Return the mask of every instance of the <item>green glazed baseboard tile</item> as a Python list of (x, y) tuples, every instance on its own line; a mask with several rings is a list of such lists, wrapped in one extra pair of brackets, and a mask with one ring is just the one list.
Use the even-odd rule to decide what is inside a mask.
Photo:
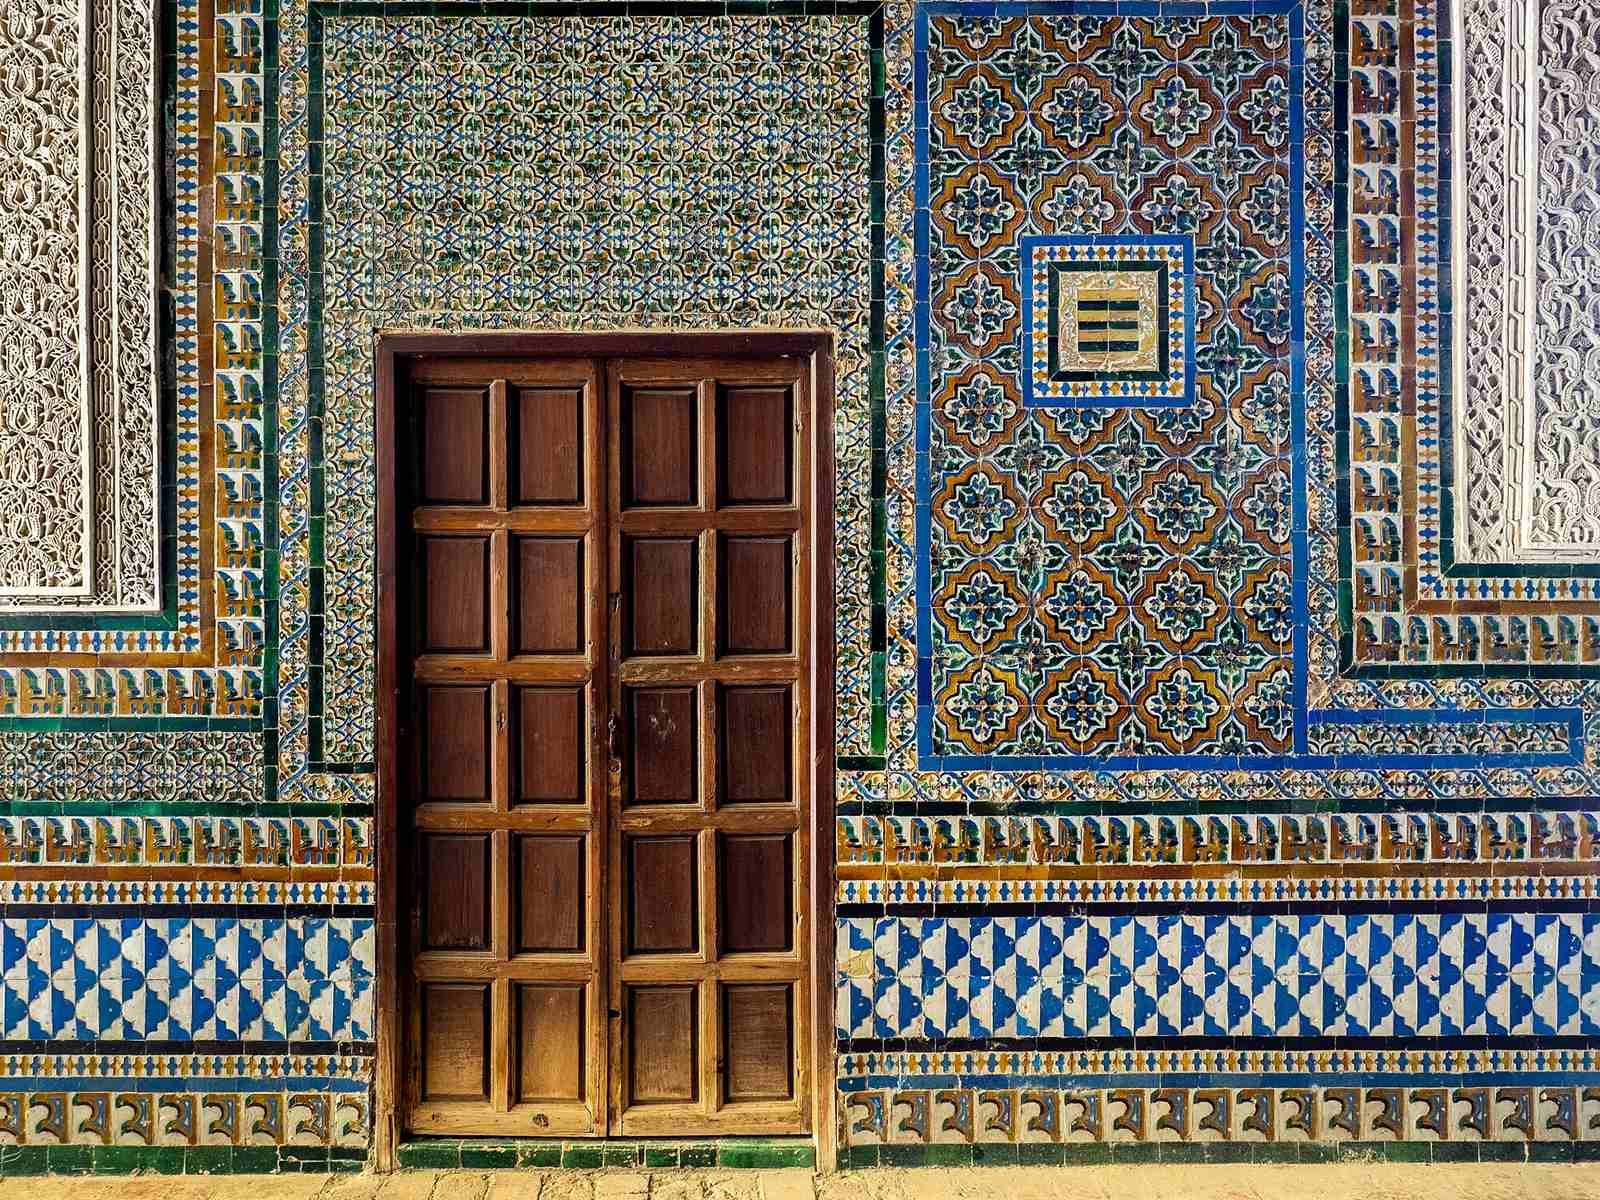
[(112, 1146), (69, 1145), (63, 1146), (0, 1145), (0, 1178), (45, 1175), (104, 1175), (255, 1174), (357, 1172), (364, 1168), (369, 1154), (365, 1148), (277, 1146), (226, 1147)]
[(882, 1167), (921, 1167), (1146, 1164), (1279, 1164), (1378, 1161), (1411, 1163), (1532, 1162), (1567, 1163), (1600, 1161), (1600, 1141), (1433, 1142), (1423, 1141), (1367, 1142), (1067, 1143), (898, 1144), (841, 1148), (837, 1165), (842, 1171)]
[(551, 1169), (656, 1168), (764, 1168), (815, 1167), (815, 1148), (806, 1139), (730, 1138), (684, 1141), (622, 1139), (581, 1141), (444, 1139), (411, 1140), (400, 1145), (398, 1156), (401, 1168)]

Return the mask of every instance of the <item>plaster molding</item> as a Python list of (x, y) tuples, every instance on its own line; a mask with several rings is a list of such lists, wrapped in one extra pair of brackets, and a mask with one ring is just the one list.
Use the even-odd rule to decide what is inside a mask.
[(4, 0), (0, 60), (0, 124), (11, 143), (0, 166), (0, 282), (0, 346), (7, 347), (0, 377), (0, 611), (149, 611), (160, 605), (158, 504), (159, 388), (157, 341), (156, 18), (149, 0)]
[(1478, 563), (1591, 562), (1600, 551), (1600, 290), (1593, 277), (1600, 266), (1599, 192), (1591, 160), (1600, 102), (1593, 94), (1600, 72), (1593, 59), (1600, 16), (1591, 0), (1554, 0), (1535, 9), (1516, 0), (1466, 0), (1452, 8), (1453, 37), (1463, 56), (1457, 74), (1452, 140), (1457, 148), (1452, 252), (1454, 290), (1454, 511), (1457, 560)]

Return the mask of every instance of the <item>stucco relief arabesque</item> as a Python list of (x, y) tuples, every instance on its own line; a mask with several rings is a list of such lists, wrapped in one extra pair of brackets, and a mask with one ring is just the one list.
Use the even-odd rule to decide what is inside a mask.
[(155, 14), (149, 0), (6, 0), (0, 7), (0, 291), (0, 610), (152, 610), (159, 602), (157, 502), (159, 416), (156, 338)]
[(1453, 14), (1458, 60), (1455, 147), (1454, 341), (1456, 558), (1470, 562), (1532, 563), (1589, 560), (1600, 550), (1600, 190), (1594, 162), (1600, 147), (1600, 10), (1589, 0), (1559, 0), (1534, 6), (1517, 0), (1465, 0)]

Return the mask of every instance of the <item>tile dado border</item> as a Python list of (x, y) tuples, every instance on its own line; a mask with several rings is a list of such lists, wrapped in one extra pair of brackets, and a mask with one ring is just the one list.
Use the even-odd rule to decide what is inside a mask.
[(1097, 1077), (1192, 1075), (1206, 1076), (1289, 1077), (1332, 1076), (1319, 1082), (1351, 1083), (1350, 1077), (1403, 1074), (1409, 1082), (1438, 1083), (1443, 1076), (1502, 1075), (1566, 1077), (1600, 1070), (1600, 1047), (1569, 1049), (1513, 1046), (1484, 1039), (1471, 1039), (1472, 1045), (1441, 1048), (1394, 1038), (1380, 1048), (1318, 1047), (1308, 1049), (1186, 1048), (1121, 1048), (930, 1050), (848, 1050), (840, 1054), (838, 1078), (854, 1090), (897, 1078), (932, 1078), (1017, 1076), (1032, 1080), (1050, 1076)]
[(264, 736), (258, 731), (203, 729), (177, 733), (158, 731), (145, 722), (113, 719), (102, 721), (93, 730), (0, 730), (0, 796), (14, 814), (27, 805), (48, 805), (51, 815), (67, 815), (76, 805), (115, 803), (118, 815), (134, 811), (130, 806), (201, 804), (213, 811), (261, 804), (266, 790), (263, 769)]
[(1090, 867), (1156, 865), (1422, 864), (1600, 862), (1600, 813), (1589, 811), (1513, 811), (1472, 813), (1398, 812), (1367, 813), (1026, 816), (840, 816), (836, 822), (836, 859), (842, 878), (866, 878), (851, 869), (864, 866)]
[[(291, 879), (311, 870), (334, 871), (347, 880), (372, 880), (376, 862), (376, 847), (371, 817), (124, 816), (109, 814), (92, 816), (0, 816), (0, 879), (16, 878), (8, 868), (43, 867), (70, 870), (142, 867), (153, 873), (186, 869), (250, 869), (249, 879), (228, 878), (238, 883), (276, 879), (269, 869), (292, 871)], [(191, 870), (172, 877), (170, 882), (201, 881)], [(140, 882), (157, 883), (154, 873)]]
[(186, 1090), (180, 1091), (124, 1090), (108, 1087), (102, 1090), (46, 1091), (0, 1091), (0, 1146), (116, 1145), (121, 1146), (366, 1146), (370, 1099), (366, 1090)]
[(368, 882), (356, 882), (337, 878), (321, 882), (288, 882), (253, 880), (69, 880), (43, 878), (0, 882), (0, 906), (108, 906), (129, 910), (148, 905), (182, 906), (187, 909), (258, 907), (271, 908), (320, 909), (334, 906), (370, 909), (376, 902), (375, 888)]
[(236, 1047), (211, 1045), (161, 1053), (109, 1053), (76, 1047), (41, 1053), (18, 1049), (0, 1058), (0, 1091), (75, 1091), (194, 1090), (235, 1091), (313, 1090), (303, 1081), (313, 1079), (336, 1090), (363, 1091), (370, 1085), (373, 1059), (364, 1055), (338, 1052), (281, 1054), (238, 1052)]
[(1600, 1087), (1485, 1084), (1458, 1086), (1184, 1086), (1065, 1087), (1043, 1081), (1034, 1086), (898, 1086), (839, 1091), (840, 1116), (850, 1145), (966, 1143), (1271, 1142), (1311, 1142), (1443, 1140), (1600, 1140)]
[(1152, 878), (1149, 871), (1123, 878), (1066, 879), (1021, 877), (991, 868), (955, 869), (955, 878), (945, 878), (946, 868), (936, 868), (939, 878), (859, 878), (839, 881), (835, 896), (841, 918), (863, 915), (867, 909), (936, 904), (1037, 905), (1177, 906), (1193, 912), (1195, 906), (1254, 904), (1327, 905), (1386, 903), (1480, 902), (1593, 903), (1600, 900), (1600, 881), (1592, 875), (1409, 875), (1403, 878), (1341, 874), (1263, 878), (1254, 872), (1222, 876), (1218, 867), (1202, 878)]

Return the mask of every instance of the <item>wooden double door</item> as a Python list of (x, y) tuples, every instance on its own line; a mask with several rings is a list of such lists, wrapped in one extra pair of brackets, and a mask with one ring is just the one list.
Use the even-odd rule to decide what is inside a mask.
[(398, 810), (406, 868), (399, 904), (407, 1056), (400, 1100), (403, 1127), (418, 1133), (553, 1135), (673, 1135), (808, 1131), (811, 1118), (811, 598), (813, 361), (803, 356), (729, 360), (487, 357), (412, 356), (399, 362), (393, 387), (399, 458)]

